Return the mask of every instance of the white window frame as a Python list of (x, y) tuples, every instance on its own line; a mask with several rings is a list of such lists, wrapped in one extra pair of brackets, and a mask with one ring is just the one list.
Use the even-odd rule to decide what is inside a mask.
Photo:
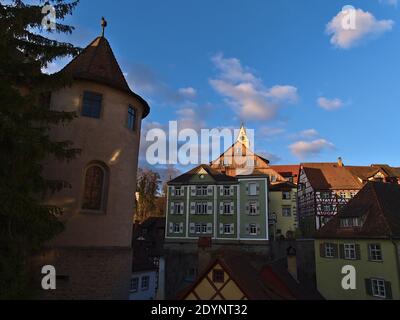
[(223, 189), (223, 195), (226, 196), (231, 196), (231, 187), (229, 186), (224, 186)]
[[(282, 216), (285, 217), (292, 217), (292, 208), (290, 207), (282, 207)], [(285, 210), (289, 210), (290, 214), (285, 213)]]
[[(347, 243), (348, 244), (344, 244), (344, 259), (349, 260), (356, 260), (357, 258), (356, 246), (355, 244)], [(354, 254), (354, 257), (352, 257), (352, 254)]]
[(197, 223), (195, 226), (195, 233), (197, 234), (201, 234), (202, 232), (202, 225), (201, 223)]
[(197, 186), (196, 189), (196, 196), (207, 196), (208, 194), (208, 186)]
[(335, 254), (334, 245), (331, 243), (325, 243), (324, 249), (325, 251), (325, 257), (328, 258), (334, 258)]
[[(249, 233), (251, 236), (255, 236), (258, 235), (258, 229), (256, 224), (250, 224), (249, 227)], [(255, 232), (252, 231), (255, 230)]]
[(208, 228), (208, 227), (207, 223), (202, 223), (201, 226), (201, 233), (203, 234), (207, 234)]
[(197, 202), (196, 205), (196, 211), (195, 211), (197, 215), (206, 215), (208, 211), (208, 203), (204, 202)]
[(224, 227), (224, 234), (231, 235), (229, 234), (233, 234), (233, 232), (231, 224), (224, 224), (223, 229)]
[[(249, 215), (255, 216), (258, 215), (258, 203), (254, 201), (250, 201), (249, 204)], [(254, 209), (254, 212), (252, 212), (252, 209)]]
[[(130, 293), (137, 293), (139, 290), (139, 282), (140, 282), (138, 277), (133, 277), (135, 278), (131, 278)], [(133, 283), (137, 284), (135, 285), (137, 286), (133, 286)]]
[[(143, 276), (141, 279), (141, 283), (140, 288), (141, 286), (141, 291), (148, 291), (150, 287), (150, 276)], [(147, 283), (147, 286), (144, 286), (144, 283)], [(144, 281), (145, 280), (147, 281)]]
[(228, 202), (224, 202), (223, 205), (223, 214), (226, 215), (231, 215), (232, 213), (231, 209), (231, 205), (230, 201), (228, 204)]
[(173, 233), (177, 234), (181, 233), (181, 227), (179, 223), (174, 223), (173, 226)]
[[(369, 244), (368, 246), (369, 252), (370, 258), (371, 256), (371, 261), (376, 262), (382, 262), (383, 260), (382, 248), (380, 244)], [(374, 255), (379, 255), (380, 257), (380, 259), (376, 259), (375, 260)], [(377, 248), (375, 247), (379, 247), (379, 249)], [(376, 248), (373, 248), (374, 247)]]
[(175, 187), (175, 190), (174, 195), (177, 196), (182, 196), (182, 191), (183, 191), (181, 187)]
[[(249, 183), (249, 195), (252, 196), (256, 196), (257, 194), (257, 183)], [(254, 190), (251, 189), (255, 188), (254, 189)], [(252, 192), (253, 191), (255, 192)]]
[(182, 214), (181, 209), (181, 203), (174, 203), (174, 209), (173, 213), (178, 215), (181, 214)]
[(371, 278), (371, 285), (372, 295), (375, 297), (386, 299), (387, 296), (386, 291), (386, 286), (385, 281), (386, 280), (373, 278), (372, 280)]
[[(291, 192), (289, 191), (283, 191), (282, 194), (282, 200), (291, 200)], [(289, 195), (288, 196), (288, 197), (285, 196)]]

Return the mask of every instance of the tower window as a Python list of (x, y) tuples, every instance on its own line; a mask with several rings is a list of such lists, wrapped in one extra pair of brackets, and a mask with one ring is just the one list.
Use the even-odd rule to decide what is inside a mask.
[(136, 125), (135, 127), (136, 121), (136, 110), (131, 106), (129, 106), (128, 109), (128, 128), (133, 131), (136, 129)]
[(102, 165), (96, 164), (92, 164), (87, 168), (85, 176), (84, 189), (82, 208), (84, 210), (102, 211), (104, 207), (104, 200), (106, 192), (106, 169)]
[(82, 112), (82, 116), (94, 118), (100, 118), (101, 113), (102, 101), (102, 96), (103, 95), (92, 92), (85, 91), (83, 97)]

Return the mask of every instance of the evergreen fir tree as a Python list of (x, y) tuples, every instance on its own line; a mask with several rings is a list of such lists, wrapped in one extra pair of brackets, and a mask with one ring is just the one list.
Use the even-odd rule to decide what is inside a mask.
[[(59, 58), (78, 55), (80, 49), (70, 44), (49, 39), (50, 33), (64, 33), (71, 34), (73, 27), (59, 23), (74, 10), (79, 1), (69, 0), (37, 1), (36, 5), (29, 1), (13, 0), (5, 4), (0, 0), (0, 298), (22, 298), (27, 296), (29, 280), (29, 258), (32, 253), (62, 230), (63, 226), (57, 217), (62, 213), (60, 208), (46, 206), (42, 204), (44, 195), (49, 192), (56, 192), (68, 186), (67, 181), (48, 181), (42, 176), (43, 162), (47, 157), (54, 157), (61, 161), (68, 161), (77, 156), (79, 152), (70, 141), (53, 141), (49, 135), (50, 126), (65, 126), (77, 116), (73, 113), (53, 111), (49, 107), (49, 92), (67, 85), (70, 80), (63, 74), (46, 75), (40, 71), (49, 64)], [(52, 5), (55, 10), (56, 23), (55, 28), (49, 30), (41, 24), (46, 15), (41, 12), (44, 5)]]

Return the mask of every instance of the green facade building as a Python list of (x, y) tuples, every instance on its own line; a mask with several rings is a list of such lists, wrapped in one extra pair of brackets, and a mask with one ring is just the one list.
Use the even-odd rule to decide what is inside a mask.
[(166, 230), (166, 240), (197, 240), (201, 237), (209, 237), (218, 242), (231, 241), (265, 241), (269, 240), (268, 225), (268, 176), (260, 174), (256, 175), (231, 177), (214, 169), (207, 165), (200, 166), (172, 180), (168, 184)]
[[(315, 248), (316, 262), (316, 272), (318, 291), (328, 300), (385, 300), (400, 300), (400, 185), (392, 183), (369, 182), (343, 210), (321, 229), (316, 234)], [(342, 285), (342, 281), (348, 273), (342, 273), (344, 266), (354, 267), (355, 275), (355, 287), (350, 289)]]

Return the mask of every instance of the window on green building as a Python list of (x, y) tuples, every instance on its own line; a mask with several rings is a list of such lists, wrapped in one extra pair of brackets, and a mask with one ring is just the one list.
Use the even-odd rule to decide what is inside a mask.
[(370, 261), (380, 262), (383, 261), (382, 250), (380, 244), (370, 244), (369, 247), (369, 255)]
[(350, 260), (355, 260), (356, 258), (356, 248), (355, 244), (344, 244), (344, 258)]

